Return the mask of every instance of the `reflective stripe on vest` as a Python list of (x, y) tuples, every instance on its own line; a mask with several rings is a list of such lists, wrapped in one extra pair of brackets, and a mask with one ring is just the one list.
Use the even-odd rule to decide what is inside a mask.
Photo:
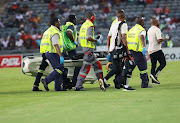
[(43, 35), (40, 46), (40, 53), (46, 53), (47, 51), (51, 53), (57, 53), (55, 46), (53, 45), (51, 39), (53, 35), (58, 34), (59, 36), (60, 41), (59, 39), (59, 45), (61, 52), (63, 51), (62, 46), (62, 37), (59, 31), (59, 30), (52, 26), (46, 30)]
[(128, 49), (131, 50), (138, 52), (138, 51), (141, 52), (142, 52), (143, 47), (142, 42), (140, 37), (140, 33), (143, 31), (145, 31), (145, 30), (141, 25), (137, 24), (135, 26), (130, 29), (127, 35), (127, 39)]
[[(94, 26), (92, 22), (88, 20), (86, 20), (83, 24), (80, 29), (79, 37), (81, 46), (84, 47), (94, 48), (95, 50), (95, 43), (90, 41), (87, 41), (87, 32), (88, 28), (91, 28), (89, 27)], [(94, 37), (94, 27), (93, 30), (92, 34), (93, 32), (93, 39)]]

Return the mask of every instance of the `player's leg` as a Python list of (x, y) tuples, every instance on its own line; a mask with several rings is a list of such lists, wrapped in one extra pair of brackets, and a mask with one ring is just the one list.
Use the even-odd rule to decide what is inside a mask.
[(90, 70), (91, 66), (91, 62), (89, 60), (90, 58), (88, 54), (84, 54), (83, 60), (83, 64), (80, 70), (77, 80), (76, 86), (75, 87), (75, 91), (82, 91), (83, 90), (82, 87), (83, 89), (83, 84), (86, 77)]
[(157, 57), (159, 58), (157, 59), (160, 64), (155, 73), (156, 77), (158, 77), (158, 75), (166, 65), (166, 62), (164, 54), (162, 51), (163, 50), (158, 51)]
[(55, 80), (62, 74), (63, 74), (64, 69), (64, 65), (62, 64), (60, 64), (60, 59), (58, 54), (54, 53), (46, 53), (46, 56), (47, 58), (50, 62), (54, 70), (53, 72), (49, 74), (46, 78), (42, 80), (42, 84), (43, 83), (46, 90), (48, 91), (49, 90), (47, 85), (51, 82)]
[(46, 60), (47, 59), (44, 52), (42, 55), (42, 61), (40, 67), (36, 76), (36, 78), (33, 86), (32, 91), (41, 91), (43, 90), (39, 90), (39, 86), (40, 80), (45, 70), (48, 65), (48, 62), (47, 64)]
[(158, 80), (157, 81), (156, 72), (155, 74), (157, 64), (157, 60), (158, 56), (157, 58), (157, 52), (150, 54), (151, 62), (151, 73), (150, 77), (152, 80), (152, 84), (160, 84)]
[(149, 82), (149, 80), (147, 72), (147, 61), (144, 55), (140, 52), (131, 51), (131, 56), (133, 57), (136, 64), (137, 65), (140, 72), (140, 77), (142, 81), (141, 86), (141, 88), (147, 88), (152, 86), (148, 86)]

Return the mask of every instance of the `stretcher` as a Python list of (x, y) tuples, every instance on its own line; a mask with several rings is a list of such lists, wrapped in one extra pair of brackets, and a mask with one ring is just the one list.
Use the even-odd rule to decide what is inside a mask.
[[(40, 56), (27, 56), (22, 59), (21, 68), (22, 73), (28, 76), (36, 77), (37, 73), (39, 69), (40, 63), (41, 65), (42, 57)], [(80, 60), (65, 60), (64, 67), (67, 68), (68, 68), (68, 78), (72, 79), (74, 72), (74, 68), (77, 67), (81, 67), (83, 63), (83, 59), (78, 59)], [(94, 69), (91, 66), (91, 71), (90, 69), (89, 73), (86, 78), (85, 81), (86, 82), (94, 83), (97, 79), (95, 75)], [(43, 76), (46, 76), (50, 74), (53, 70), (53, 69), (49, 61), (47, 60), (46, 60), (49, 65), (48, 66), (45, 70), (43, 74)], [(102, 65), (106, 65), (108, 63), (106, 59), (107, 58), (98, 58), (98, 59), (101, 63)]]

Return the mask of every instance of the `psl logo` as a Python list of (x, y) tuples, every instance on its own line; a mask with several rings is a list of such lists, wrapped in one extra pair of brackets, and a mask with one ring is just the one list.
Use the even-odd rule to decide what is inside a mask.
[(10, 66), (16, 66), (20, 65), (20, 63), (19, 58), (3, 58), (1, 64), (1, 66), (5, 66), (3, 65)]

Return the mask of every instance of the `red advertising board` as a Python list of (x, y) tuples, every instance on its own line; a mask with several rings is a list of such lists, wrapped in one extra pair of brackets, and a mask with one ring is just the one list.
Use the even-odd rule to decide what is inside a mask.
[(10, 55), (6, 56), (0, 56), (0, 68), (11, 67), (21, 67), (21, 55)]

